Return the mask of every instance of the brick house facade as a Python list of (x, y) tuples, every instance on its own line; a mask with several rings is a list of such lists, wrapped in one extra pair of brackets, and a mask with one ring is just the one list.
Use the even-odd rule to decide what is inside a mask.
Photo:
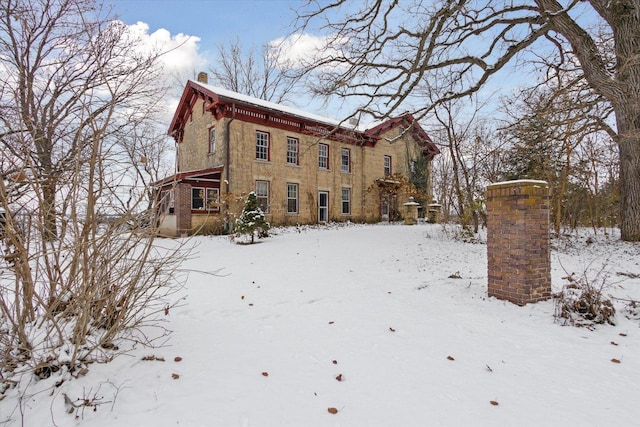
[(156, 183), (160, 216), (160, 233), (171, 236), (228, 231), (249, 192), (255, 192), (269, 222), (273, 225), (289, 225), (336, 221), (369, 222), (382, 220), (388, 208), (376, 193), (369, 190), (376, 181), (397, 173), (408, 177), (412, 168), (419, 164), (430, 172), (431, 159), (440, 152), (410, 114), (365, 128), (340, 122), (277, 104), (243, 95), (207, 84), (206, 74), (201, 73), (196, 81), (188, 81), (169, 128), (169, 133), (177, 142), (176, 174)]

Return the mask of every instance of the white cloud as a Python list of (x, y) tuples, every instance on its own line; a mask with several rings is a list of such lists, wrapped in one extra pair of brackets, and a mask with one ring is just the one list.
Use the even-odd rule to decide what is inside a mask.
[(208, 61), (198, 52), (199, 46), (200, 38), (196, 36), (180, 33), (176, 35), (172, 35), (169, 31), (163, 28), (159, 29), (152, 33), (149, 33), (149, 24), (140, 21), (135, 24), (127, 26), (132, 34), (139, 40), (141, 49), (145, 49), (165, 52), (161, 58), (164, 68), (164, 73), (167, 78), (181, 77), (183, 81), (180, 83), (184, 84), (184, 80), (193, 77), (194, 71), (204, 69)]
[(273, 49), (280, 51), (280, 62), (283, 67), (302, 67), (321, 60), (342, 56), (341, 49), (347, 44), (348, 39), (344, 37), (338, 37), (330, 35), (326, 36), (317, 36), (306, 33), (300, 33), (285, 37), (281, 37), (269, 42), (269, 46)]
[(160, 120), (168, 124), (175, 110), (187, 79), (194, 78), (198, 71), (206, 69), (207, 61), (204, 56), (200, 54), (199, 49), (200, 37), (180, 33), (173, 35), (167, 30), (162, 28), (150, 33), (148, 24), (140, 21), (135, 24), (127, 26), (133, 39), (138, 43), (138, 48), (141, 53), (147, 52), (152, 53), (162, 52), (160, 59), (162, 67), (162, 75), (163, 83), (169, 87), (168, 95), (162, 99), (164, 114)]

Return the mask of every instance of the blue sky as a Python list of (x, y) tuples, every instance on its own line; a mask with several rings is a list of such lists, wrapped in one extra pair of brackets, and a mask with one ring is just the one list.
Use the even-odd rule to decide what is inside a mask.
[[(165, 70), (171, 85), (180, 92), (171, 94), (167, 109), (172, 112), (176, 105), (187, 78), (195, 78), (198, 71), (208, 71), (214, 67), (217, 47), (239, 39), (246, 51), (253, 48), (259, 51), (261, 47), (272, 41), (286, 37), (292, 33), (296, 13), (294, 9), (304, 4), (304, 0), (104, 0), (106, 5), (112, 5), (114, 14), (122, 21), (133, 27), (150, 46), (160, 46), (170, 54), (164, 56)], [(295, 99), (295, 107), (331, 118), (337, 118), (351, 114), (355, 107), (343, 101), (325, 103), (319, 100), (302, 96)], [(312, 48), (316, 37), (307, 33), (309, 37), (303, 41), (298, 39), (286, 54), (293, 57)]]
[(107, 0), (107, 4), (112, 4), (115, 11), (126, 24), (134, 24), (141, 20), (149, 25), (149, 32), (152, 33), (160, 29), (166, 29), (174, 36), (180, 33), (200, 37), (199, 50), (201, 54), (210, 59), (210, 52), (214, 51), (217, 44), (224, 44), (239, 37), (244, 46), (249, 47), (254, 45), (258, 47), (274, 39), (287, 35), (291, 30), (291, 24), (296, 15), (292, 8), (301, 1), (287, 0)]

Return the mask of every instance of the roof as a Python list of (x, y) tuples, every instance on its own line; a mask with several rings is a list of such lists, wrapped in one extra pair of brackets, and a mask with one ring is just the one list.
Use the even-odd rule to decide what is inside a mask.
[(151, 186), (158, 187), (162, 187), (167, 185), (184, 181), (199, 181), (220, 182), (221, 174), (224, 168), (223, 166), (216, 166), (218, 167), (182, 172), (178, 173), (165, 178), (159, 181), (154, 182)]
[(241, 94), (227, 89), (192, 80), (188, 80), (177, 108), (168, 130), (169, 135), (174, 136), (180, 143), (183, 127), (192, 112), (194, 103), (198, 97), (204, 98), (208, 104), (204, 107), (213, 113), (221, 116), (236, 117), (236, 113), (243, 115), (242, 119), (275, 127), (280, 127), (298, 132), (312, 134), (342, 141), (373, 146), (385, 133), (394, 128), (400, 126), (411, 129), (411, 133), (421, 146), (425, 154), (431, 158), (440, 152), (414, 118), (409, 114), (379, 122), (375, 122), (367, 126), (357, 126), (349, 123), (311, 113), (295, 108)]
[(189, 82), (208, 90), (217, 95), (219, 99), (235, 102), (241, 104), (249, 105), (274, 111), (278, 111), (288, 115), (334, 126), (340, 126), (345, 128), (359, 130), (358, 127), (334, 119), (311, 113), (295, 108), (245, 95), (223, 88), (199, 82), (190, 79)]

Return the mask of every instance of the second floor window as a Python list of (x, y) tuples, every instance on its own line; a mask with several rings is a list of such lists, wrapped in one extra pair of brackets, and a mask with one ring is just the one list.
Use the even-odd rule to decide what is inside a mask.
[(287, 160), (286, 158), (287, 164), (299, 165), (299, 142), (297, 138), (287, 137)]
[(329, 169), (329, 145), (320, 143), (318, 146), (318, 167), (322, 169)]
[(269, 181), (256, 181), (256, 188), (255, 192), (258, 204), (264, 213), (269, 213)]
[(392, 174), (392, 160), (391, 156), (385, 155), (384, 158), (384, 175), (387, 176)]
[(209, 130), (209, 153), (214, 153), (215, 151), (215, 144), (216, 140), (215, 135), (215, 127), (211, 127)]
[(261, 160), (269, 160), (269, 134), (265, 132), (260, 131), (256, 131), (256, 159)]
[(350, 160), (350, 150), (348, 149), (343, 149), (345, 148), (341, 149), (341, 171), (346, 173), (351, 172), (350, 165), (351, 161)]

